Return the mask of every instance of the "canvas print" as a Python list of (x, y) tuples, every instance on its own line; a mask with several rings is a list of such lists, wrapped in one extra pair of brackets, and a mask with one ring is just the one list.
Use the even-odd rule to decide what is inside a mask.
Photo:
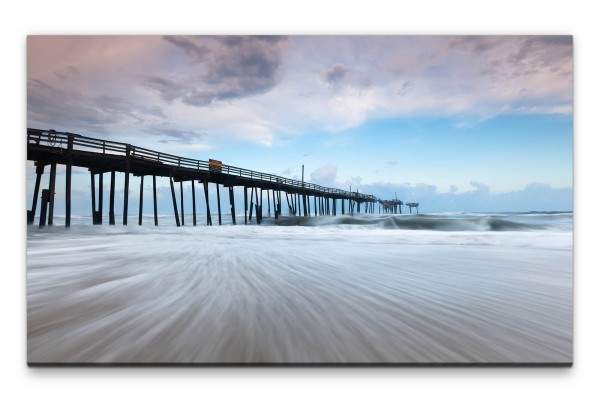
[(27, 37), (27, 76), (26, 247), (27, 363), (32, 366), (57, 365), (514, 365), (571, 366), (573, 353), (573, 36), (401, 36), (397, 35), (273, 36), (31, 36)]

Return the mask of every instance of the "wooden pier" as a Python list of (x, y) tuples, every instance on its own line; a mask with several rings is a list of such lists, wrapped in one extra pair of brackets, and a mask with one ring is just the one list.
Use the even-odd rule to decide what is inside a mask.
[[(140, 177), (140, 188), (138, 224), (142, 223), (144, 177), (152, 177), (154, 224), (158, 225), (156, 193), (156, 177), (169, 177), (176, 226), (184, 225), (183, 182), (190, 181), (192, 190), (192, 205), (193, 225), (197, 225), (195, 183), (202, 184), (206, 205), (206, 225), (213, 225), (209, 202), (209, 184), (216, 184), (218, 224), (222, 224), (220, 186), (228, 189), (229, 202), (232, 223), (237, 224), (233, 187), (243, 187), (244, 199), (244, 225), (252, 221), (253, 214), (258, 225), (263, 219), (264, 197), (266, 191), (267, 213), (271, 214), (271, 201), (275, 219), (282, 215), (282, 199), (287, 204), (289, 216), (311, 216), (311, 196), (313, 200), (312, 216), (329, 215), (360, 213), (361, 204), (365, 213), (375, 213), (375, 204), (381, 201), (376, 196), (324, 187), (310, 183), (227, 165), (215, 160), (204, 161), (171, 155), (124, 143), (103, 140), (66, 132), (27, 128), (27, 158), (36, 164), (36, 178), (31, 209), (27, 212), (27, 223), (32, 224), (35, 218), (41, 178), (46, 166), (50, 166), (49, 188), (42, 190), (39, 225), (53, 225), (54, 200), (57, 164), (66, 165), (65, 184), (65, 226), (69, 228), (71, 220), (71, 183), (73, 166), (87, 168), (90, 173), (93, 224), (103, 224), (103, 175), (110, 172), (110, 184), (108, 221), (110, 225), (115, 225), (115, 176), (116, 172), (125, 174), (122, 225), (128, 225), (128, 213), (129, 179), (131, 174)], [(180, 201), (178, 206), (175, 186), (179, 182)], [(99, 185), (96, 191), (96, 176)]]

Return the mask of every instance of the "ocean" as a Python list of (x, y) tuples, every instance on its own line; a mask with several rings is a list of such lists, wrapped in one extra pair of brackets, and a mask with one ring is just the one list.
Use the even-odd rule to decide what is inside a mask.
[(206, 226), (206, 216), (198, 216), (198, 226), (192, 226), (192, 216), (185, 216), (185, 226), (176, 227), (173, 216), (159, 216), (159, 226), (155, 227), (152, 216), (144, 216), (144, 226), (137, 226), (137, 215), (129, 217), (129, 226), (115, 225), (92, 226), (90, 216), (74, 216), (69, 229), (64, 229), (64, 218), (55, 215), (55, 227), (27, 226), (27, 363), (208, 363), (374, 363), (550, 363), (567, 364), (573, 362), (573, 217), (571, 212), (484, 213), (431, 213), (407, 215), (362, 214), (351, 216), (295, 217), (283, 216), (276, 220), (265, 213), (263, 224), (243, 225), (243, 214), (237, 216), (238, 225), (233, 226), (229, 215), (224, 215), (222, 227), (213, 214), (213, 226)]

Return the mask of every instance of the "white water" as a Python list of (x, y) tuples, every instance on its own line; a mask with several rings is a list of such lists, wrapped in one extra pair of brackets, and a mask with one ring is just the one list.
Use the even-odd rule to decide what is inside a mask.
[[(302, 363), (527, 362), (572, 362), (572, 215), (512, 215), (502, 219), (540, 225), (539, 229), (513, 231), (451, 230), (388, 229), (399, 224), (340, 224), (340, 219), (314, 217), (309, 226), (275, 226), (270, 219), (263, 225), (211, 226), (90, 226), (88, 220), (75, 218), (69, 231), (60, 226), (28, 229), (27, 255), (28, 355), (29, 363), (138, 363), (155, 362), (208, 363), (231, 362)], [(383, 218), (377, 215), (360, 218), (373, 220)], [(448, 219), (448, 214), (425, 218)], [(471, 215), (457, 219), (481, 218)]]

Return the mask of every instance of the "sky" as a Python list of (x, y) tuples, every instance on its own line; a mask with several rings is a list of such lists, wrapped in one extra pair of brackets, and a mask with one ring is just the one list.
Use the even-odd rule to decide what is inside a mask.
[[(27, 42), (27, 127), (51, 129), (133, 144), (163, 152), (205, 160), (216, 158), (226, 164), (299, 179), (305, 166), (305, 181), (343, 189), (351, 188), (382, 198), (421, 203), (420, 212), (572, 210), (573, 162), (573, 52), (572, 36), (301, 36), (29, 36)], [(83, 170), (74, 172), (74, 212), (90, 212), (89, 175)], [(167, 180), (159, 180), (163, 211), (168, 212), (170, 195)], [(56, 213), (60, 213), (60, 193), (64, 191), (64, 169), (58, 169)], [(28, 203), (33, 193), (34, 167), (30, 161), (27, 166)], [(138, 189), (131, 189), (130, 210)], [(152, 190), (148, 179), (144, 191)]]

